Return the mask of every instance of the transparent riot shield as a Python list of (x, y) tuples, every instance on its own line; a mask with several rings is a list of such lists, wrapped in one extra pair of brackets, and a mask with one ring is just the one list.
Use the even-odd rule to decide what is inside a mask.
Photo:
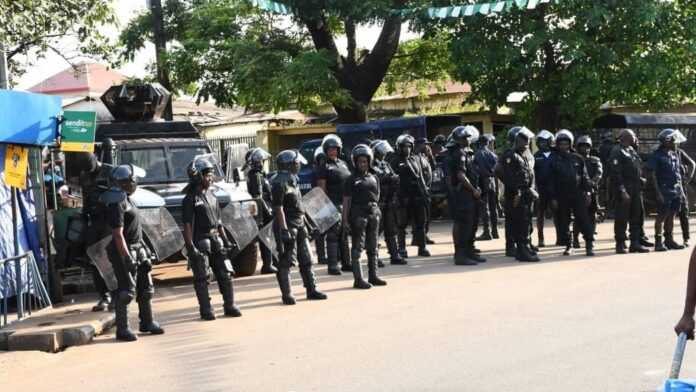
[(153, 249), (158, 261), (164, 260), (184, 248), (184, 240), (180, 229), (171, 213), (164, 207), (158, 208), (144, 208), (139, 210), (140, 214), (143, 232)]
[(107, 248), (112, 241), (112, 236), (108, 234), (108, 236), (88, 247), (86, 252), (88, 257), (95, 266), (104, 280), (109, 291), (112, 291), (118, 288), (117, 280), (114, 273), (113, 268), (108, 256)]
[(221, 216), (223, 225), (232, 236), (239, 251), (242, 250), (255, 240), (259, 232), (255, 218), (245, 209), (243, 209), (239, 203), (229, 203), (222, 211)]
[(309, 218), (318, 231), (323, 234), (340, 221), (341, 216), (337, 208), (320, 187), (316, 187), (304, 195), (302, 199), (306, 213)]
[(275, 236), (273, 228), (273, 220), (260, 229), (258, 235), (259, 241), (264, 244), (267, 248), (271, 250), (273, 257), (278, 258), (278, 252), (276, 244)]

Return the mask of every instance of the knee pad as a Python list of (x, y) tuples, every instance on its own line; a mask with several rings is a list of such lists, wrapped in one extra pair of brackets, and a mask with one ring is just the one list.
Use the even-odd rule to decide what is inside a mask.
[(116, 300), (121, 304), (126, 305), (130, 303), (133, 300), (134, 296), (132, 291), (126, 290), (119, 290), (116, 296)]

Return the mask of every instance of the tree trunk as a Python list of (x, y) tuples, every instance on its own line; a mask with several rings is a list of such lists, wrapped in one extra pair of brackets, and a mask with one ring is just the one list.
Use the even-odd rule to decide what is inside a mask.
[(164, 29), (163, 10), (162, 12), (161, 0), (151, 0), (150, 4), (153, 23), (153, 32), (156, 55), (156, 65), (158, 82), (172, 94), (170, 98), (164, 113), (164, 119), (169, 121), (173, 120), (173, 110), (172, 106), (173, 94), (172, 88), (169, 76), (169, 72), (164, 57), (166, 54), (166, 46), (167, 38)]
[(352, 100), (351, 105), (349, 106), (344, 106), (334, 105), (334, 108), (338, 114), (338, 118), (337, 122), (341, 124), (363, 123), (367, 121), (367, 105), (364, 104), (356, 100)]
[(560, 106), (557, 102), (543, 101), (538, 103), (534, 111), (534, 120), (535, 132), (545, 129), (555, 133), (560, 127), (560, 117), (559, 112)]

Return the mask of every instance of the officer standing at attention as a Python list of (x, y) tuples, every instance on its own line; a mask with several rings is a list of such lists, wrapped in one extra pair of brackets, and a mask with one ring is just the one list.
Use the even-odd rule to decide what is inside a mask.
[[(599, 208), (599, 194), (600, 186), (603, 176), (603, 166), (599, 157), (591, 155), (592, 145), (592, 139), (586, 135), (579, 137), (576, 143), (578, 152), (584, 160), (591, 186), (591, 202), (588, 211), (589, 220), (592, 228), (592, 232), (596, 234), (597, 215)], [(579, 240), (580, 228), (575, 220), (574, 222), (573, 239), (573, 248), (580, 248)]]
[[(431, 144), (427, 137), (420, 137), (415, 140), (414, 153), (421, 160), (420, 164), (423, 169), (424, 179), (429, 191), (431, 189), (433, 178), (433, 172), (435, 168), (435, 162), (431, 147)], [(429, 238), (428, 233), (429, 235), (430, 224), (432, 213), (432, 200), (430, 196), (430, 192), (428, 192), (428, 198), (425, 205), (427, 214), (426, 216), (425, 231), (426, 244), (434, 244), (434, 241)], [(412, 245), (416, 245), (415, 236)]]
[(493, 150), (495, 141), (495, 137), (491, 134), (487, 134), (479, 137), (479, 149), (475, 152), (474, 164), (478, 169), (480, 176), (480, 185), (482, 193), (482, 197), (480, 205), (480, 210), (483, 222), (483, 234), (476, 239), (483, 241), (499, 238), (497, 226), (498, 222), (497, 205), (497, 180), (494, 173), (495, 167), (499, 159)]
[(290, 276), (290, 268), (296, 264), (298, 264), (308, 300), (323, 300), (328, 297), (316, 288), (315, 277), (313, 273), (308, 231), (302, 197), (298, 184), (297, 174), (302, 164), (308, 163), (297, 150), (284, 150), (276, 156), (276, 164), (278, 171), (271, 179), (271, 185), (272, 203), (274, 215), (274, 231), (278, 248), (279, 257), (277, 277), (282, 296), (282, 300), (285, 305), (292, 305), (296, 303), (291, 291)]
[(563, 243), (567, 245), (563, 255), (570, 255), (572, 247), (570, 225), (572, 215), (575, 219), (579, 228), (585, 239), (587, 256), (594, 256), (593, 246), (594, 234), (587, 212), (591, 201), (591, 183), (585, 165), (584, 159), (572, 150), (574, 136), (570, 131), (563, 129), (556, 134), (556, 151), (553, 155), (550, 174), (551, 178), (551, 192), (553, 208), (557, 213), (557, 227)]
[(397, 194), (399, 186), (399, 178), (387, 160), (388, 155), (394, 153), (394, 151), (390, 144), (385, 140), (376, 140), (370, 144), (374, 155), (372, 167), (380, 183), (380, 195), (379, 204), (381, 211), (380, 229), (384, 234), (385, 241), (390, 257), (390, 263), (393, 265), (403, 265), (407, 263), (401, 256), (397, 238), (397, 228), (398, 224), (397, 215), (398, 203), (397, 198)]
[[(550, 175), (552, 158), (553, 153), (552, 150), (555, 139), (553, 134), (547, 130), (541, 130), (536, 137), (536, 143), (539, 150), (534, 154), (535, 160), (534, 168), (535, 172), (536, 187), (539, 194), (539, 198), (537, 202), (537, 219), (538, 247), (545, 247), (544, 234), (544, 228), (547, 212), (551, 207), (551, 191), (552, 185), (551, 183), (552, 179)], [(556, 227), (557, 241), (557, 245), (567, 245), (561, 243), (557, 224), (555, 211), (553, 211), (554, 221), (554, 226)]]
[[(352, 150), (351, 159), (355, 170), (345, 185), (343, 205), (343, 217), (344, 229), (351, 234), (352, 242), (351, 255), (354, 280), (354, 288), (361, 289), (368, 289), (373, 286), (383, 286), (388, 283), (378, 277), (377, 253), (378, 249), (379, 228), (381, 216), (379, 205), (380, 195), (379, 179), (371, 171), (371, 165), (373, 158), (372, 150), (366, 145), (360, 143)], [(368, 281), (366, 282), (363, 278), (360, 260), (363, 248), (365, 249), (368, 257)]]
[(645, 181), (641, 176), (642, 163), (640, 157), (634, 147), (638, 141), (634, 132), (629, 129), (623, 129), (619, 136), (619, 144), (611, 151), (610, 160), (611, 181), (616, 197), (616, 215), (614, 225), (617, 255), (627, 253), (625, 243), (627, 225), (630, 231), (630, 242), (629, 252), (634, 253), (644, 253), (650, 251), (641, 244), (641, 238), (643, 230), (643, 198), (642, 191)]
[(412, 154), (414, 143), (413, 137), (407, 134), (399, 135), (396, 141), (397, 153), (393, 166), (400, 179), (399, 196), (399, 227), (398, 236), (399, 248), (402, 252), (402, 258), (408, 258), (405, 243), (405, 232), (410, 214), (413, 218), (413, 235), (418, 248), (418, 256), (429, 257), (430, 253), (427, 248), (425, 229), (427, 214), (427, 203), (430, 197), (429, 191), (421, 161), (416, 155)]
[[(327, 159), (317, 172), (317, 184), (326, 194), (340, 212), (342, 211), (343, 194), (345, 182), (351, 174), (348, 165), (339, 157), (343, 147), (341, 139), (335, 135), (327, 135), (323, 140), (321, 146)], [(341, 271), (352, 272), (349, 247), (347, 234), (342, 231), (343, 225), (339, 222), (327, 232), (326, 240), (327, 246), (327, 251), (328, 273), (331, 275), (341, 275)], [(339, 258), (341, 262), (341, 268), (338, 268)]]
[(135, 298), (139, 306), (140, 332), (146, 332), (154, 335), (163, 334), (164, 330), (153, 319), (151, 303), (154, 292), (151, 275), (151, 256), (147, 248), (143, 244), (142, 230), (138, 208), (129, 198), (137, 190), (137, 176), (144, 177), (144, 173), (136, 174), (136, 169), (131, 165), (119, 165), (111, 171), (111, 188), (100, 195), (100, 202), (104, 205), (106, 221), (111, 230), (112, 242), (108, 245), (107, 250), (118, 285), (115, 296), (116, 339), (124, 341), (137, 341), (137, 336), (130, 330), (128, 320), (128, 304)]
[[(647, 162), (646, 167), (650, 172), (651, 182), (656, 191), (657, 215), (655, 222), (655, 251), (666, 251), (670, 249), (681, 250), (685, 246), (675, 243), (673, 236), (674, 217), (681, 209), (681, 204), (684, 198), (681, 174), (682, 170), (678, 154), (676, 150), (676, 145), (687, 140), (680, 131), (672, 129), (665, 129), (658, 134), (659, 146), (650, 157)], [(664, 223), (664, 244), (662, 237), (662, 227)]]
[(447, 167), (448, 202), (454, 221), (452, 233), (455, 250), (454, 261), (455, 265), (475, 265), (487, 261), (475, 253), (475, 235), (478, 222), (478, 216), (477, 209), (481, 199), (482, 193), (479, 187), (479, 174), (474, 162), (474, 153), (470, 146), (479, 138), (479, 132), (473, 125), (457, 126), (452, 132), (454, 144), (450, 146)]
[(689, 198), (688, 193), (689, 185), (693, 179), (696, 168), (696, 162), (693, 161), (683, 149), (679, 148), (679, 145), (675, 144), (676, 150), (679, 156), (682, 180), (682, 186), (684, 198), (682, 201), (681, 208), (678, 215), (680, 222), (684, 244), (685, 248), (689, 246), (690, 233), (689, 222)]
[[(272, 212), (270, 208), (271, 199), (270, 188), (270, 184), (267, 179), (267, 175), (264, 170), (264, 162), (272, 156), (264, 149), (256, 147), (250, 150), (247, 156), (246, 164), (249, 168), (247, 175), (247, 189), (256, 202), (258, 207), (258, 212), (256, 217), (259, 228), (263, 227), (272, 220)], [(271, 250), (266, 247), (263, 243), (259, 242), (262, 261), (261, 273), (266, 275), (278, 272), (273, 265), (273, 258)]]
[[(317, 257), (317, 264), (327, 264), (326, 239), (326, 233), (322, 233), (317, 235), (314, 239)], [(313, 162), (315, 171), (316, 174), (325, 163), (326, 157), (322, 148), (321, 145), (315, 149)], [(313, 185), (311, 186), (315, 187), (317, 186), (315, 177)]]
[(200, 318), (204, 320), (216, 320), (210, 301), (208, 286), (208, 267), (210, 266), (216, 278), (224, 303), (224, 315), (232, 317), (238, 317), (242, 315), (234, 300), (233, 283), (231, 277), (234, 271), (228, 256), (231, 247), (222, 224), (220, 208), (216, 197), (211, 187), (214, 180), (214, 165), (205, 157), (196, 159), (188, 166), (189, 184), (183, 189), (185, 196), (182, 202), (182, 211), (184, 227), (183, 233), (190, 266), (194, 276), (194, 287), (199, 305)]
[(539, 198), (534, 186), (534, 158), (528, 153), (530, 141), (534, 138), (534, 134), (525, 127), (513, 127), (508, 132), (508, 138), (512, 145), (510, 149), (506, 151), (502, 158), (499, 166), (505, 189), (506, 243), (506, 255), (509, 255), (508, 233), (514, 241), (515, 258), (522, 262), (535, 262), (540, 260), (533, 250), (529, 239), (530, 233), (533, 203)]

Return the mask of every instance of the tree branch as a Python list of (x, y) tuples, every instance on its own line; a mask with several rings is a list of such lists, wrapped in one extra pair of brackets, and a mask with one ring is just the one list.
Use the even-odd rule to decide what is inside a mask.
[(38, 37), (33, 40), (21, 43), (16, 48), (12, 50), (7, 53), (7, 59), (9, 60), (16, 55), (23, 52), (32, 46), (36, 45), (43, 40), (61, 37), (69, 35), (70, 34), (51, 34), (39, 37)]
[(325, 50), (329, 52), (332, 58), (336, 59), (336, 70), (342, 69), (342, 60), (327, 22), (324, 16), (322, 16), (318, 19), (301, 19), (310, 33), (316, 50)]
[(379, 37), (373, 49), (366, 57), (362, 64), (357, 68), (363, 84), (362, 93), (359, 99), (367, 104), (370, 100), (381, 84), (385, 75), (398, 48), (400, 36), (402, 20), (400, 16), (391, 16), (386, 19)]
[(347, 58), (350, 65), (354, 67), (356, 64), (356, 51), (357, 47), (356, 38), (356, 26), (354, 20), (351, 18), (346, 18), (344, 23), (347, 40), (347, 51), (348, 55)]

